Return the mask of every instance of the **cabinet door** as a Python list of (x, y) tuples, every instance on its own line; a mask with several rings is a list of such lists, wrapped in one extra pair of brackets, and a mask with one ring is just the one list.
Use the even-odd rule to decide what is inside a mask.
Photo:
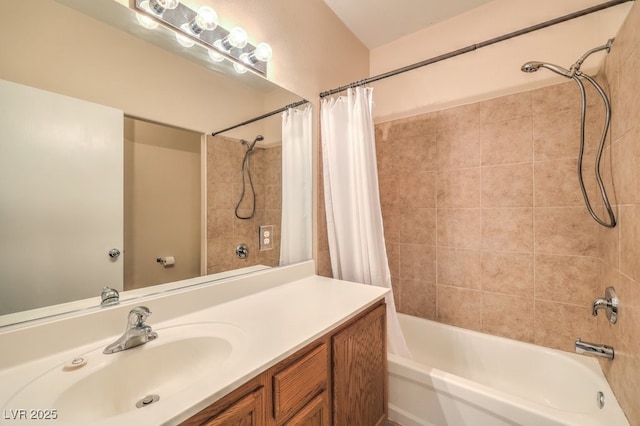
[(383, 424), (387, 416), (387, 401), (386, 388), (387, 372), (386, 349), (386, 305), (381, 305), (334, 336), (332, 340), (333, 360), (333, 420), (335, 426), (369, 426)]
[(330, 426), (330, 404), (329, 404), (327, 392), (323, 392), (310, 402), (286, 423), (286, 426)]
[(263, 404), (264, 392), (262, 387), (240, 399), (215, 417), (204, 422), (201, 426), (262, 426), (265, 422), (263, 415), (264, 411)]

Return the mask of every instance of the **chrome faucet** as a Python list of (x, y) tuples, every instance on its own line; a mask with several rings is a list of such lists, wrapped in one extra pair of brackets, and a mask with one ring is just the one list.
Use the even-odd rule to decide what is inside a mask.
[(592, 310), (592, 315), (597, 316), (599, 310), (604, 309), (606, 310), (607, 317), (611, 323), (615, 324), (617, 321), (619, 301), (616, 293), (614, 287), (608, 287), (605, 292), (605, 298), (598, 298), (593, 301)]
[(587, 342), (583, 342), (579, 337), (575, 342), (575, 352), (579, 354), (587, 355), (591, 355), (605, 358), (610, 359), (614, 359), (614, 351), (613, 347), (605, 345), (599, 345)]
[(108, 287), (104, 287), (101, 293), (101, 306), (107, 306), (114, 305), (119, 303), (119, 292), (115, 289)]
[(139, 306), (134, 308), (129, 312), (126, 329), (123, 335), (117, 340), (106, 347), (103, 352), (105, 354), (111, 354), (129, 349), (138, 346), (142, 345), (159, 337), (156, 332), (153, 332), (151, 327), (145, 324), (145, 320), (152, 313), (146, 306)]

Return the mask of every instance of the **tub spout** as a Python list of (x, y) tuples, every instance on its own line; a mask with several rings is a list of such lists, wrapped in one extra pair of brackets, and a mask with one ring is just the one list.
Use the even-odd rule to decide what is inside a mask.
[(614, 351), (613, 347), (605, 345), (599, 345), (592, 343), (584, 342), (579, 338), (575, 340), (575, 352), (579, 354), (587, 355), (591, 355), (605, 358), (610, 359), (614, 359)]

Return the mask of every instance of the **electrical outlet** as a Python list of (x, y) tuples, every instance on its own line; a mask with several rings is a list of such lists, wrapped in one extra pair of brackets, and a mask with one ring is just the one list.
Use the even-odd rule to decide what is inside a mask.
[(264, 251), (273, 249), (273, 225), (264, 225), (259, 227), (259, 250)]

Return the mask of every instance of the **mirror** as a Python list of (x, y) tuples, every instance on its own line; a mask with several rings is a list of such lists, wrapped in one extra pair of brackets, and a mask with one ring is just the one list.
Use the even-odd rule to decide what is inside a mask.
[[(281, 119), (280, 114), (230, 131), (215, 137), (203, 136), (235, 125), (301, 100), (298, 96), (253, 73), (237, 74), (228, 62), (220, 64), (209, 61), (206, 51), (198, 48), (186, 49), (177, 44), (173, 33), (161, 27), (152, 31), (140, 27), (132, 10), (115, 0), (40, 0), (36, 2), (7, 1), (0, 22), (3, 39), (16, 41), (0, 45), (0, 53), (4, 59), (0, 64), (0, 79), (111, 109), (119, 110), (123, 117), (122, 122), (124, 165), (110, 173), (125, 181), (123, 200), (124, 219), (124, 256), (115, 261), (124, 264), (123, 281), (131, 280), (121, 294), (121, 300), (199, 283), (277, 265), (277, 246), (270, 253), (259, 253), (257, 229), (259, 225), (274, 225), (274, 233), (278, 234), (279, 222), (277, 203), (279, 199)], [(139, 276), (137, 267), (128, 268), (133, 250), (126, 240), (128, 235), (140, 231), (145, 219), (133, 226), (126, 218), (129, 210), (140, 198), (136, 189), (129, 186), (127, 176), (137, 176), (127, 156), (152, 147), (143, 135), (156, 132), (159, 128), (172, 135), (169, 141), (163, 136), (155, 137), (156, 150), (169, 150), (189, 155), (191, 164), (200, 162), (200, 189), (193, 182), (188, 190), (200, 194), (198, 219), (199, 253), (190, 257), (191, 275), (175, 276), (181, 257), (154, 242), (151, 252), (144, 255), (148, 268), (161, 273), (147, 281)], [(239, 140), (253, 142), (258, 134), (265, 138), (257, 144), (251, 167), (257, 186), (257, 204), (262, 219), (244, 220), (237, 223), (216, 215), (222, 200), (227, 211), (237, 202), (241, 191), (242, 161), (246, 148)], [(94, 287), (90, 293), (55, 301), (55, 306), (37, 305), (19, 309), (0, 316), (0, 326), (75, 310), (96, 307), (100, 301), (98, 288), (111, 284), (110, 280), (83, 275), (83, 280)], [(68, 279), (46, 275), (46, 290), (39, 286), (15, 297), (29, 299), (36, 292), (45, 293)], [(153, 185), (159, 194), (187, 192), (169, 186), (173, 180)], [(250, 258), (244, 261), (235, 256), (237, 243), (246, 243), (249, 247)], [(11, 279), (4, 278), (0, 283), (2, 294), (21, 290)], [(150, 229), (158, 235), (170, 219), (160, 219), (153, 215), (158, 222)], [(60, 256), (53, 260), (61, 263), (67, 271), (73, 270), (71, 259)], [(183, 144), (172, 146), (186, 134), (195, 139), (188, 148)], [(241, 215), (250, 210), (246, 196), (239, 207)], [(219, 188), (223, 176), (234, 176), (234, 180), (226, 183), (229, 188)], [(94, 194), (95, 203), (105, 202)], [(72, 206), (67, 206), (72, 217), (74, 213)], [(193, 256), (199, 257), (194, 266)]]

